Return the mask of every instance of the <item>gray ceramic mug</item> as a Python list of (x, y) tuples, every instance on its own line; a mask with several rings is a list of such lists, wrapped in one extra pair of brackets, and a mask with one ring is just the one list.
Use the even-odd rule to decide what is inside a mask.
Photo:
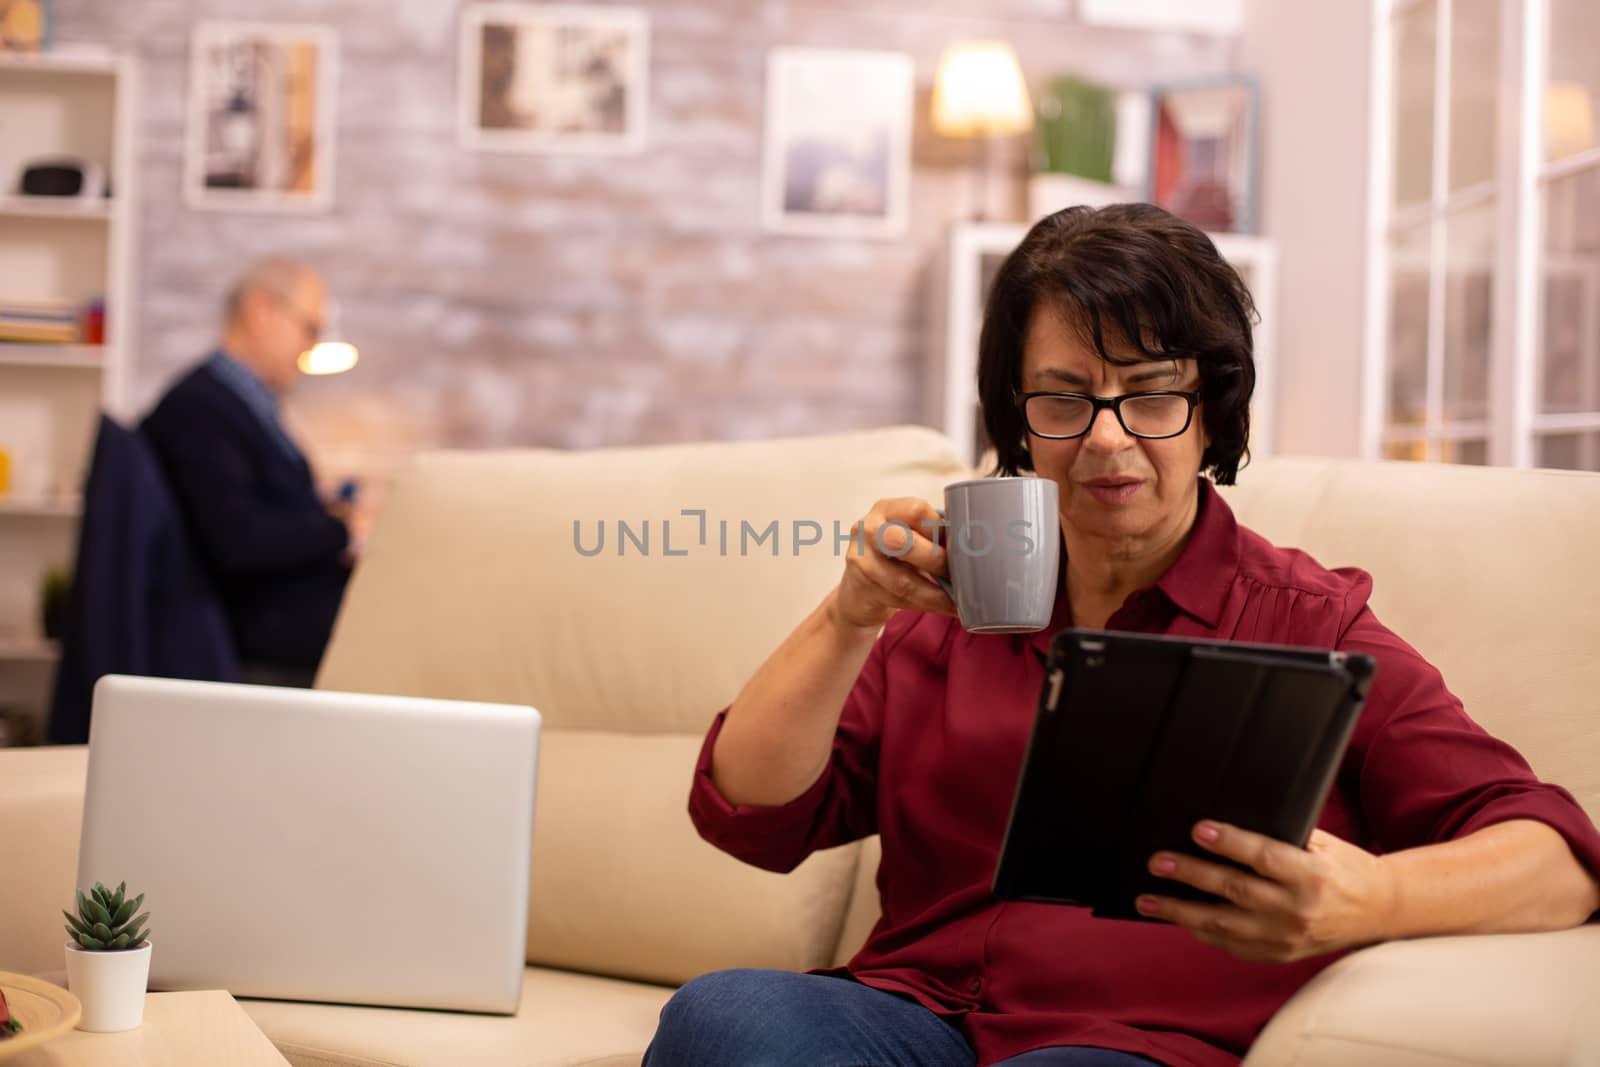
[(1040, 631), (1050, 624), (1057, 588), (1060, 541), (1058, 487), (1053, 480), (1034, 477), (1004, 477), (963, 481), (946, 486), (944, 543), (948, 552), (949, 579), (935, 578), (955, 603), (963, 627), (972, 633), (1015, 633)]

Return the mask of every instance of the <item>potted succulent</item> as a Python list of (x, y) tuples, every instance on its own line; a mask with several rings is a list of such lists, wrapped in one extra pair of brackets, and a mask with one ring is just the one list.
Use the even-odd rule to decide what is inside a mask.
[(77, 891), (77, 915), (64, 911), (69, 939), (65, 946), (69, 990), (81, 1001), (82, 1015), (77, 1028), (94, 1032), (115, 1032), (133, 1029), (141, 1025), (152, 950), (145, 925), (150, 913), (137, 914), (145, 895), (127, 899), (125, 881), (113, 892), (97, 882), (90, 892)]
[(1029, 180), (1030, 218), (1037, 219), (1065, 207), (1083, 203), (1095, 207), (1137, 199), (1136, 192), (1114, 183), (1115, 146), (1118, 133), (1118, 93), (1113, 89), (1068, 75), (1052, 79), (1039, 94), (1035, 139), (1036, 171)]

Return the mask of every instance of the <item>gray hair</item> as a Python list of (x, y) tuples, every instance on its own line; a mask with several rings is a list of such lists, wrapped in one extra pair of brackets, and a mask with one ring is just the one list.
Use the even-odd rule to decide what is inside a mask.
[(292, 300), (296, 283), (306, 276), (316, 276), (316, 270), (303, 262), (281, 257), (271, 257), (257, 262), (242, 275), (228, 291), (224, 304), (225, 322), (232, 323), (237, 319), (248, 296), (257, 292), (263, 292), (285, 301)]

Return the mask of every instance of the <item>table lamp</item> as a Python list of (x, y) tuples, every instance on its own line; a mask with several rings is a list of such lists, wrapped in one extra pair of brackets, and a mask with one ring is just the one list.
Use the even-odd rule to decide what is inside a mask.
[(1027, 132), (1033, 126), (1033, 109), (1016, 55), (1010, 45), (1002, 41), (958, 41), (946, 46), (941, 54), (932, 94), (932, 126), (941, 136), (982, 138), (983, 149), (980, 173), (977, 218), (984, 218), (994, 141), (1000, 137)]

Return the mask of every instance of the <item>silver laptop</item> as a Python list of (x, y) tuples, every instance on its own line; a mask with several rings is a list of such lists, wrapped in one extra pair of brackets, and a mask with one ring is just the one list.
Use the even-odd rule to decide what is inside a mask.
[(78, 885), (127, 883), (149, 912), (152, 990), (225, 989), (239, 996), (511, 1014), (517, 1009), (522, 982), (540, 715), (531, 707), (111, 676), (95, 686)]

